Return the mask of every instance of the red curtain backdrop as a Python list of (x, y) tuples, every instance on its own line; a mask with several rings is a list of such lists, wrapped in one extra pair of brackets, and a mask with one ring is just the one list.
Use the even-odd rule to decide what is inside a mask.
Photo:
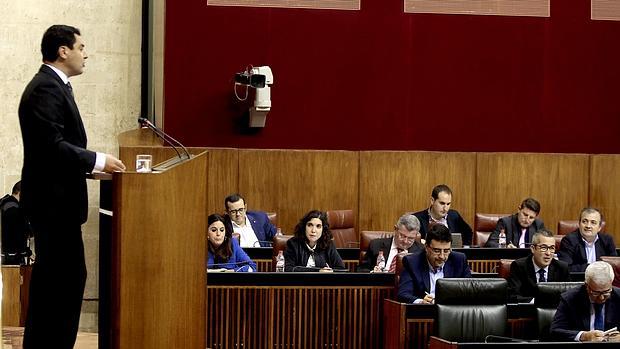
[[(165, 75), (165, 130), (189, 146), (302, 149), (482, 151), (620, 153), (620, 44), (620, 22), (590, 20), (590, 0), (551, 0), (551, 18), (418, 14), (404, 14), (402, 0), (361, 0), (361, 11), (351, 11), (207, 6), (205, 0), (166, 2)], [(243, 119), (250, 104), (236, 101), (233, 92), (233, 76), (249, 65), (270, 65), (273, 71), (272, 107), (263, 130), (247, 130)]]

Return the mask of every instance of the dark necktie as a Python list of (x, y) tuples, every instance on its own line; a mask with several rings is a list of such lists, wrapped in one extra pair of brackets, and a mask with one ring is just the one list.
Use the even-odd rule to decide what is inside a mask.
[(593, 303), (594, 308), (595, 312), (594, 329), (603, 331), (604, 329), (603, 305), (604, 304)]
[(546, 273), (544, 269), (539, 269), (538, 273), (539, 275), (538, 282), (547, 282), (545, 275)]
[(69, 81), (68, 83), (67, 81), (66, 86), (70, 93), (72, 97), (74, 97), (73, 92), (72, 86), (71, 85)]

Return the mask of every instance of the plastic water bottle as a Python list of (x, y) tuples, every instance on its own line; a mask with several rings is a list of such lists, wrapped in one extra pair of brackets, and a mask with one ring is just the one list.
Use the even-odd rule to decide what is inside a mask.
[(376, 266), (376, 270), (381, 272), (385, 271), (386, 262), (383, 251), (379, 251), (379, 255), (377, 257)]
[(285, 262), (284, 256), (283, 255), (283, 251), (279, 251), (277, 256), (276, 259), (276, 272), (284, 272)]
[(498, 243), (500, 248), (506, 248), (506, 235), (504, 229), (502, 229), (499, 234)]

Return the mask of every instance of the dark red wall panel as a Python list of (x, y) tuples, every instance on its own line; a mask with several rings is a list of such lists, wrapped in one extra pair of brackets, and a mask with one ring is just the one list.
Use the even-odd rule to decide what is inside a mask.
[[(165, 129), (188, 145), (221, 147), (380, 150), (492, 151), (620, 153), (617, 135), (620, 130), (620, 22), (590, 20), (590, 0), (551, 0), (551, 18), (413, 14), (403, 13), (403, 0), (361, 0), (361, 11), (223, 7), (206, 6), (206, 0), (166, 1), (165, 95)], [(272, 66), (275, 83), (272, 89), (272, 106), (265, 129), (252, 131), (243, 127), (243, 118), (249, 104), (235, 101), (232, 80), (235, 73), (243, 70), (248, 64)]]

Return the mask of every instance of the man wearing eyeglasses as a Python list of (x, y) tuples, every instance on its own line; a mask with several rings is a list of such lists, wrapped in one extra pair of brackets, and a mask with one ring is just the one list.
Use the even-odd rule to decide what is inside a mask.
[(564, 292), (561, 296), (559, 305), (550, 328), (550, 332), (555, 341), (620, 341), (620, 335), (617, 330), (609, 330), (620, 326), (620, 288), (613, 287), (614, 271), (610, 264), (602, 261), (598, 261), (591, 264), (586, 268), (584, 285)]
[(508, 283), (510, 300), (522, 303), (531, 302), (537, 293), (537, 284), (543, 282), (563, 282), (570, 281), (570, 275), (567, 263), (554, 259), (555, 245), (555, 239), (552, 232), (544, 229), (541, 229), (534, 233), (532, 239), (532, 245), (530, 245), (531, 254), (525, 257), (516, 260), (511, 263), (510, 272)]
[(471, 272), (467, 262), (466, 256), (462, 253), (452, 251), (451, 247), (452, 241), (452, 236), (448, 228), (441, 224), (434, 224), (430, 226), (426, 235), (425, 248), (423, 252), (407, 256), (403, 260), (404, 269), (400, 277), (398, 295), (398, 299), (403, 302), (421, 304), (434, 304), (435, 284), (437, 279), (444, 278), (466, 278), (471, 277)]
[(583, 272), (589, 264), (599, 260), (601, 256), (617, 256), (616, 247), (611, 235), (600, 232), (602, 227), (603, 216), (598, 209), (588, 207), (583, 209), (580, 214), (579, 225), (578, 229), (566, 235), (561, 241), (560, 249), (558, 254), (560, 259), (568, 263), (570, 271), (577, 272)]
[(270, 221), (266, 213), (261, 211), (248, 211), (246, 201), (240, 194), (236, 193), (230, 195), (225, 198), (225, 207), (227, 212), (231, 219), (234, 232), (240, 234), (240, 247), (270, 247), (273, 238), (277, 232), (276, 228)]
[(423, 246), (419, 241), (420, 221), (413, 215), (408, 213), (400, 217), (394, 228), (394, 236), (390, 238), (380, 238), (372, 240), (369, 245), (363, 263), (358, 267), (358, 271), (369, 271), (371, 270), (378, 271), (376, 265), (378, 254), (382, 251), (386, 259), (386, 272), (395, 272), (397, 259), (398, 255), (404, 253), (415, 253), (423, 250)]

